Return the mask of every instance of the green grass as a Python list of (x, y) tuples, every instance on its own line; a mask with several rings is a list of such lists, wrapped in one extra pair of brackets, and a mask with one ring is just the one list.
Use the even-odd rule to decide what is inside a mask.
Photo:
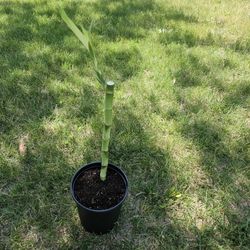
[[(93, 19), (93, 38), (104, 73), (117, 83), (114, 105), (114, 125), (112, 130), (111, 161), (121, 167), (128, 175), (130, 187), (129, 196), (123, 208), (119, 222), (110, 234), (97, 236), (84, 232), (80, 225), (76, 208), (69, 192), (70, 179), (79, 166), (88, 162), (100, 160), (103, 90), (93, 77), (89, 56), (61, 19), (58, 12), (59, 1), (13, 0), (0, 0), (0, 190), (0, 249), (180, 249), (249, 249), (250, 200), (249, 161), (250, 41), (250, 21), (249, 14), (250, 4), (248, 0), (174, 0), (134, 0), (62, 1), (61, 5), (75, 22), (88, 28)], [(22, 157), (18, 149), (21, 140), (26, 141), (27, 153)]]

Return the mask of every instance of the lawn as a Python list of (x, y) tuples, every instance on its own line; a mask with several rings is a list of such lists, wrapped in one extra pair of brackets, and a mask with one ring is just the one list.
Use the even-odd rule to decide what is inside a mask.
[[(250, 0), (90, 0), (86, 1), (26, 0), (0, 0), (0, 249), (138, 249), (249, 249), (250, 207), (249, 155), (250, 127), (249, 105), (250, 81)], [(128, 174), (130, 191), (118, 223), (110, 234), (97, 236), (84, 232), (80, 225), (76, 208), (69, 191), (70, 180), (74, 172), (83, 164), (100, 159), (102, 120), (103, 88), (95, 80), (88, 54), (61, 19), (58, 10), (61, 5), (75, 22), (87, 27), (92, 23), (92, 35), (101, 66), (106, 75), (117, 83), (114, 102), (114, 119), (110, 153), (111, 161), (121, 167)]]

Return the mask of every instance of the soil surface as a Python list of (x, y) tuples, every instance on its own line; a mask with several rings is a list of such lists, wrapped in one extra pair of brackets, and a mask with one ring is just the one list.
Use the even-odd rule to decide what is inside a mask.
[(77, 200), (83, 205), (89, 208), (94, 209), (107, 209), (112, 207), (119, 203), (123, 198), (125, 194), (126, 190), (125, 184), (121, 176), (116, 172), (110, 168), (108, 168), (106, 181), (100, 181), (100, 168), (97, 167), (83, 172), (77, 179), (75, 183), (74, 190)]

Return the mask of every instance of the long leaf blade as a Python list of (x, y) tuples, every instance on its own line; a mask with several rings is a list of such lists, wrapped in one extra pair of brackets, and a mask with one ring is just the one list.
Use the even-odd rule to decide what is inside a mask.
[(63, 9), (61, 9), (60, 12), (62, 18), (67, 25), (72, 31), (84, 46), (89, 52), (89, 40), (88, 32), (84, 29), (82, 28), (84, 35), (80, 30), (74, 23), (67, 15)]
[(98, 68), (98, 64), (90, 38), (89, 33), (83, 26), (80, 26), (82, 30), (83, 31), (80, 30), (68, 16), (62, 8), (60, 11), (60, 13), (62, 18), (65, 22), (67, 25), (81, 42), (88, 51), (92, 58), (94, 66), (94, 70), (96, 74), (96, 79), (97, 77), (98, 82), (105, 86), (106, 84), (106, 82), (101, 72)]

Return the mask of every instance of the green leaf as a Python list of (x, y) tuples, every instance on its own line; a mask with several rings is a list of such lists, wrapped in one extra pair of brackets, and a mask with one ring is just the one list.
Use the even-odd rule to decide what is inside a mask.
[(79, 29), (74, 23), (67, 15), (63, 9), (61, 9), (60, 12), (62, 18), (65, 22), (67, 25), (72, 31), (84, 46), (89, 52), (89, 41), (90, 41), (88, 33), (82, 26), (82, 33)]
[(92, 18), (88, 31), (90, 32), (88, 33), (91, 33), (93, 25), (94, 25), (94, 22)]
[(98, 66), (97, 61), (93, 47), (90, 41), (89, 40), (88, 46), (90, 55), (92, 56), (94, 64), (94, 68), (97, 69), (98, 69)]
[(65, 22), (67, 25), (72, 31), (84, 46), (87, 49), (91, 56), (93, 60), (94, 66), (94, 70), (96, 74), (96, 77), (99, 83), (101, 83), (104, 87), (106, 84), (106, 82), (101, 72), (98, 68), (98, 64), (97, 61), (91, 41), (89, 34), (89, 33), (84, 27), (80, 25), (82, 32), (67, 15), (63, 9), (61, 9), (60, 12), (62, 18)]
[(106, 85), (106, 82), (103, 76), (102, 77), (102, 73), (97, 69), (94, 69), (95, 73), (96, 73), (96, 77), (100, 84), (101, 83), (102, 85)]

